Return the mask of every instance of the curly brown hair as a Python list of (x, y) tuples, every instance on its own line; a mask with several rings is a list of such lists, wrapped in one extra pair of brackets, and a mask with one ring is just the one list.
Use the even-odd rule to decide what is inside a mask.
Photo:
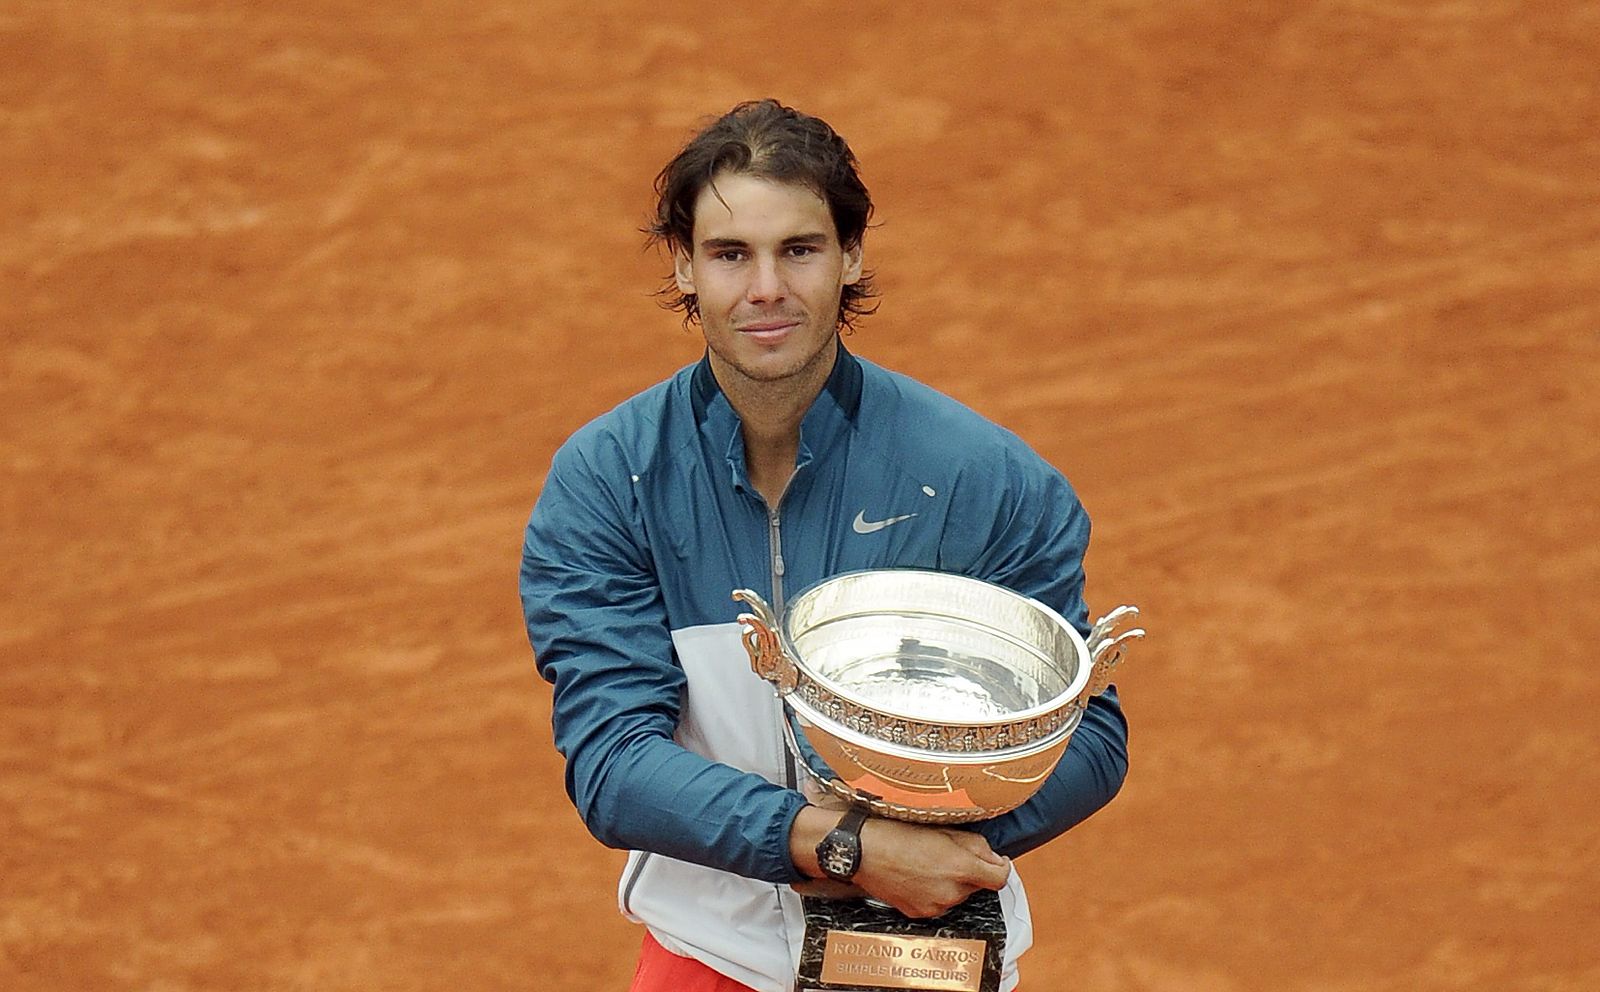
[[(644, 230), (651, 244), (692, 254), (694, 208), (700, 194), (719, 174), (740, 174), (807, 186), (827, 202), (841, 246), (847, 250), (860, 246), (873, 210), (870, 194), (858, 175), (858, 162), (844, 139), (826, 122), (770, 99), (742, 102), (698, 133), (661, 171), (655, 179), (657, 202), (654, 219)], [(872, 273), (863, 272), (859, 281), (842, 288), (838, 324), (853, 329), (855, 320), (876, 310)], [(681, 293), (670, 273), (658, 294), (664, 307), (683, 312), (686, 325), (699, 322), (697, 295)]]

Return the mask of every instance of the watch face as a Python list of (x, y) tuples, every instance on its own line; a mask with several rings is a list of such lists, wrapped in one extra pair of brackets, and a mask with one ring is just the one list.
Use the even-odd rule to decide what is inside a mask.
[(856, 839), (853, 835), (836, 832), (830, 834), (819, 848), (818, 854), (819, 864), (824, 873), (833, 878), (846, 881), (850, 879), (858, 866), (859, 848)]

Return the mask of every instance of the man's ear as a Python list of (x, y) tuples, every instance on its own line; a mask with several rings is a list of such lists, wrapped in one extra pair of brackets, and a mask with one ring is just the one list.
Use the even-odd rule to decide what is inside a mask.
[(844, 249), (844, 267), (842, 275), (842, 285), (850, 285), (857, 283), (861, 279), (863, 263), (863, 242), (859, 239), (853, 247)]
[(675, 283), (680, 293), (687, 295), (692, 295), (696, 294), (693, 272), (692, 258), (680, 248), (674, 247), (672, 251)]

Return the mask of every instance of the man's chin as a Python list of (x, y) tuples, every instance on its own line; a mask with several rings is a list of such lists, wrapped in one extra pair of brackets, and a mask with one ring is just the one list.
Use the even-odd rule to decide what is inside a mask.
[(792, 360), (756, 360), (741, 362), (735, 367), (745, 378), (753, 382), (766, 383), (780, 382), (794, 377), (806, 368), (805, 363), (798, 363)]
[(791, 333), (782, 346), (774, 348), (761, 346), (754, 341), (741, 337), (734, 340), (730, 349), (713, 349), (714, 358), (747, 381), (754, 383), (778, 383), (798, 377), (804, 378), (824, 363), (831, 368), (834, 351), (825, 345), (815, 350), (800, 351), (801, 339), (797, 333)]

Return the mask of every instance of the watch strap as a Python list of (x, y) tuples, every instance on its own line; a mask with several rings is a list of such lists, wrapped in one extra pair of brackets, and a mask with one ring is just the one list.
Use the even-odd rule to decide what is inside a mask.
[(834, 830), (844, 831), (859, 838), (859, 833), (870, 812), (863, 806), (851, 806), (835, 827)]

